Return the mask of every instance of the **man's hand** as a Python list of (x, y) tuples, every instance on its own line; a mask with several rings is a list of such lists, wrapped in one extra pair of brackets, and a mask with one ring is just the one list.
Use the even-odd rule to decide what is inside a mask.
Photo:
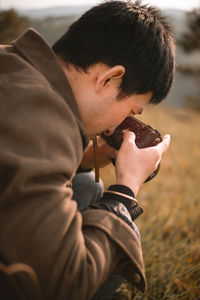
[[(111, 158), (116, 158), (117, 152), (114, 148), (110, 147), (101, 137), (97, 137), (97, 146), (98, 144), (97, 150), (98, 164), (99, 168), (103, 167), (107, 165), (111, 162)], [(83, 158), (80, 166), (84, 169), (89, 169), (94, 168), (94, 154), (93, 145), (91, 144), (89, 144), (85, 151), (83, 155)]]
[(146, 148), (139, 149), (135, 143), (135, 137), (134, 133), (129, 131), (124, 134), (123, 142), (119, 151), (118, 152), (116, 162), (116, 184), (123, 184), (127, 186), (132, 189), (136, 196), (139, 190), (139, 189), (144, 182), (150, 174), (156, 170), (163, 154), (168, 148), (170, 143), (170, 135), (165, 135), (162, 142), (155, 146)]

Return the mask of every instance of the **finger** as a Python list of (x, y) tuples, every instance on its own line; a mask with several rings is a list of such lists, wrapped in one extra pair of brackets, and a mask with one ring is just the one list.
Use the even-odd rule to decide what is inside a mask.
[(116, 159), (117, 157), (118, 151), (116, 149), (115, 151), (111, 153), (108, 157), (111, 159), (114, 159), (112, 158)]
[(117, 149), (114, 153), (114, 158), (116, 158), (118, 153)]
[(160, 149), (161, 154), (165, 153), (167, 150), (170, 144), (170, 135), (168, 134), (164, 136), (162, 142), (161, 142), (156, 146), (159, 151)]
[(130, 131), (125, 131), (123, 137), (123, 141), (121, 147), (123, 146), (123, 148), (129, 146), (127, 145), (131, 145), (134, 149), (136, 147), (135, 140), (136, 137), (134, 133)]
[(131, 131), (125, 131), (123, 136), (123, 140), (125, 141), (129, 141), (133, 143), (134, 145), (135, 143), (135, 138), (136, 138), (135, 134)]
[(107, 152), (107, 153), (109, 157), (114, 157), (112, 158), (116, 157), (116, 156), (118, 152), (119, 151), (114, 148), (110, 147)]

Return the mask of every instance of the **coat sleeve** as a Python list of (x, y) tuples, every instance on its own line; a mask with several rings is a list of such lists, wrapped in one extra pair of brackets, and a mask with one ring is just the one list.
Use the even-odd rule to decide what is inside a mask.
[[(89, 299), (112, 272), (119, 273), (144, 292), (145, 285), (144, 270), (141, 245), (135, 233), (125, 222), (109, 212), (101, 210), (91, 210), (81, 213), (77, 209), (76, 202), (72, 200), (72, 191), (70, 187), (70, 182), (74, 171), (80, 163), (82, 152), (82, 143), (78, 125), (74, 116), (64, 100), (45, 83), (40, 87), (39, 81), (31, 85), (25, 80), (23, 84), (13, 83), (12, 88), (1, 84), (0, 138), (0, 253), (7, 264), (19, 262), (30, 265), (37, 275), (42, 293), (45, 299)], [(14, 277), (28, 295), (28, 286), (20, 273)]]

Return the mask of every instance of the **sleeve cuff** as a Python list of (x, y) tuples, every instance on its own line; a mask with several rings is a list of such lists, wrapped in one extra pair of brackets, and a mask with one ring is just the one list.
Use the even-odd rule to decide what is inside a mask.
[[(130, 214), (133, 222), (139, 215), (140, 215), (143, 213), (143, 209), (141, 207), (137, 206), (134, 205), (132, 201), (128, 199), (118, 195), (114, 194), (109, 194), (105, 192), (100, 200), (106, 202), (112, 200), (117, 201), (121, 203), (126, 207)], [(132, 197), (135, 198), (135, 196), (133, 192), (128, 186), (122, 185), (112, 185), (107, 189), (111, 191), (116, 191), (127, 195)]]
[(91, 172), (93, 169), (92, 168), (90, 169), (84, 169), (80, 167), (79, 167), (76, 172), (77, 173)]

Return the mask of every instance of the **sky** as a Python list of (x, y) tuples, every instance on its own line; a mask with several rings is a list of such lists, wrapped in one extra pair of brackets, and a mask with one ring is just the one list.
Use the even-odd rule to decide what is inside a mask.
[[(86, 4), (93, 5), (103, 1), (99, 0), (33, 0), (0, 0), (0, 9), (7, 9), (11, 8), (22, 9), (26, 9), (37, 8), (55, 6), (76, 5), (82, 5)], [(186, 10), (190, 10), (196, 7), (200, 7), (200, 0), (143, 0), (144, 3), (148, 3), (154, 5), (155, 5), (161, 8), (174, 8)]]

